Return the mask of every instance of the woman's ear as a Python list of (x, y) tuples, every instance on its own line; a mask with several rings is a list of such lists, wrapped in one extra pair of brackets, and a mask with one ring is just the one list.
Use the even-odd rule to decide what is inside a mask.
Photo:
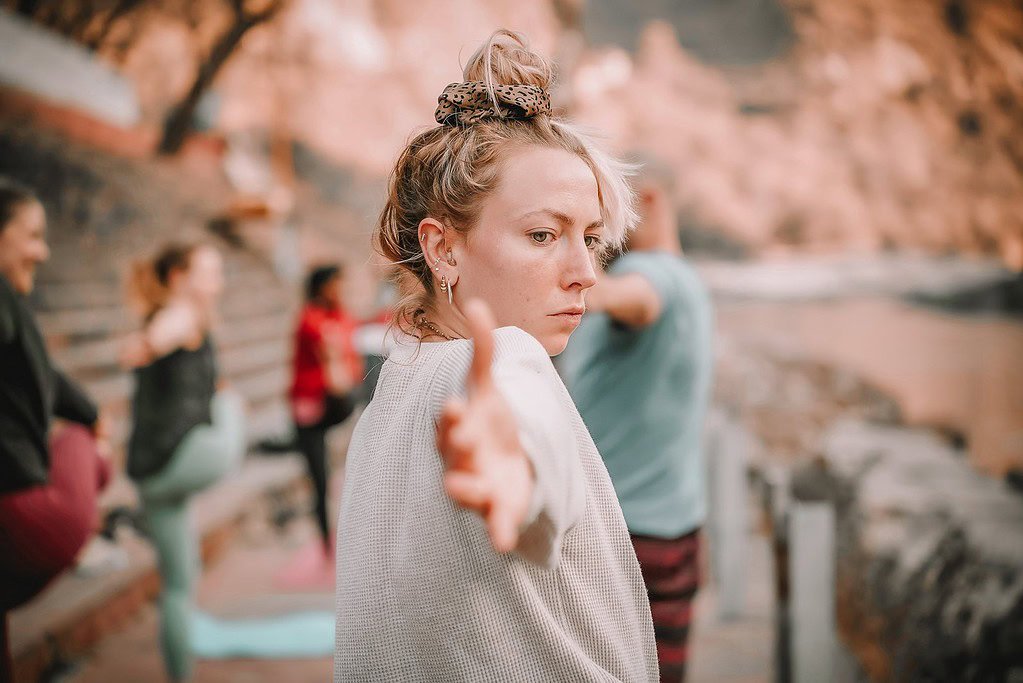
[(445, 246), (444, 259), (448, 267), (446, 275), (449, 283), (453, 286), (458, 282), (459, 278), (458, 257), (456, 253), (460, 252), (464, 246), (464, 235), (460, 233), (452, 228), (445, 228)]
[(439, 283), (443, 276), (447, 282), (457, 282), (457, 272), (455, 261), (451, 254), (447, 234), (454, 231), (446, 231), (444, 225), (435, 219), (427, 217), (421, 221), (418, 228), (420, 246), (428, 267), (435, 281)]

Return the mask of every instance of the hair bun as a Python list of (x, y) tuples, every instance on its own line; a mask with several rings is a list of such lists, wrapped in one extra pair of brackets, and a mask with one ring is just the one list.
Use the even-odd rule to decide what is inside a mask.
[(525, 85), (534, 86), (548, 92), (554, 81), (554, 68), (546, 58), (530, 50), (525, 38), (521, 34), (505, 29), (497, 29), (470, 58), (463, 72), (464, 81), (477, 81), (485, 83), (489, 89), (502, 85)]
[(490, 87), (479, 80), (449, 84), (438, 98), (438, 106), (435, 112), (435, 120), (440, 124), (456, 126), (461, 125), (471, 125), (489, 120), (520, 119), (527, 119), (539, 116), (550, 116), (552, 112), (549, 93), (535, 85), (497, 85)]

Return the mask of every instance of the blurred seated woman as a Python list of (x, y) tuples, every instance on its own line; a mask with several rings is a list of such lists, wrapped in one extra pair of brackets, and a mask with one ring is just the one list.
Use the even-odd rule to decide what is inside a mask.
[[(48, 259), (45, 210), (30, 189), (0, 176), (0, 682), (13, 679), (7, 633), (7, 613), (36, 595), (73, 561), (98, 525), (96, 497), (108, 479), (109, 469), (99, 450), (108, 450), (95, 404), (71, 381), (53, 366), (36, 322), (25, 301), (34, 286), (36, 267)], [(51, 431), (54, 416), (72, 423)]]
[(239, 464), (245, 449), (244, 409), (240, 395), (218, 388), (216, 357), (211, 331), (224, 282), (222, 258), (214, 247), (195, 243), (176, 243), (165, 246), (153, 259), (136, 263), (130, 291), (143, 316), (142, 329), (126, 338), (122, 348), (122, 364), (134, 369), (136, 384), (133, 400), (133, 427), (128, 446), (127, 469), (138, 490), (145, 524), (154, 544), (163, 583), (160, 597), (162, 650), (168, 675), (175, 682), (189, 679), (193, 666), (190, 639), (193, 594), (200, 570), (199, 543), (189, 512), (193, 495), (215, 483)]

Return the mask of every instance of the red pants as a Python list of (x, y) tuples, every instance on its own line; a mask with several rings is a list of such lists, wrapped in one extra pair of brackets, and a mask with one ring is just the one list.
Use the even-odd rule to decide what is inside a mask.
[(50, 473), (48, 483), (0, 496), (0, 683), (10, 678), (6, 613), (33, 598), (63, 571), (72, 565), (76, 556), (98, 526), (97, 495), (109, 479), (109, 464), (98, 455), (94, 439), (84, 427), (70, 424), (53, 437), (50, 444)]
[(700, 539), (698, 530), (676, 539), (662, 539), (633, 535), (632, 540), (649, 596), (662, 683), (678, 683), (684, 680), (688, 655), (687, 646), (694, 597), (699, 586), (699, 555)]

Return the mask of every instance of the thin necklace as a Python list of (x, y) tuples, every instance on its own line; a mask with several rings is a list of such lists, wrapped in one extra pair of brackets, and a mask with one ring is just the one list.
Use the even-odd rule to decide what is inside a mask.
[(425, 316), (421, 316), (416, 322), (416, 328), (425, 328), (431, 332), (449, 341), (453, 341), (459, 338), (452, 337), (444, 333), (437, 325), (430, 321)]

